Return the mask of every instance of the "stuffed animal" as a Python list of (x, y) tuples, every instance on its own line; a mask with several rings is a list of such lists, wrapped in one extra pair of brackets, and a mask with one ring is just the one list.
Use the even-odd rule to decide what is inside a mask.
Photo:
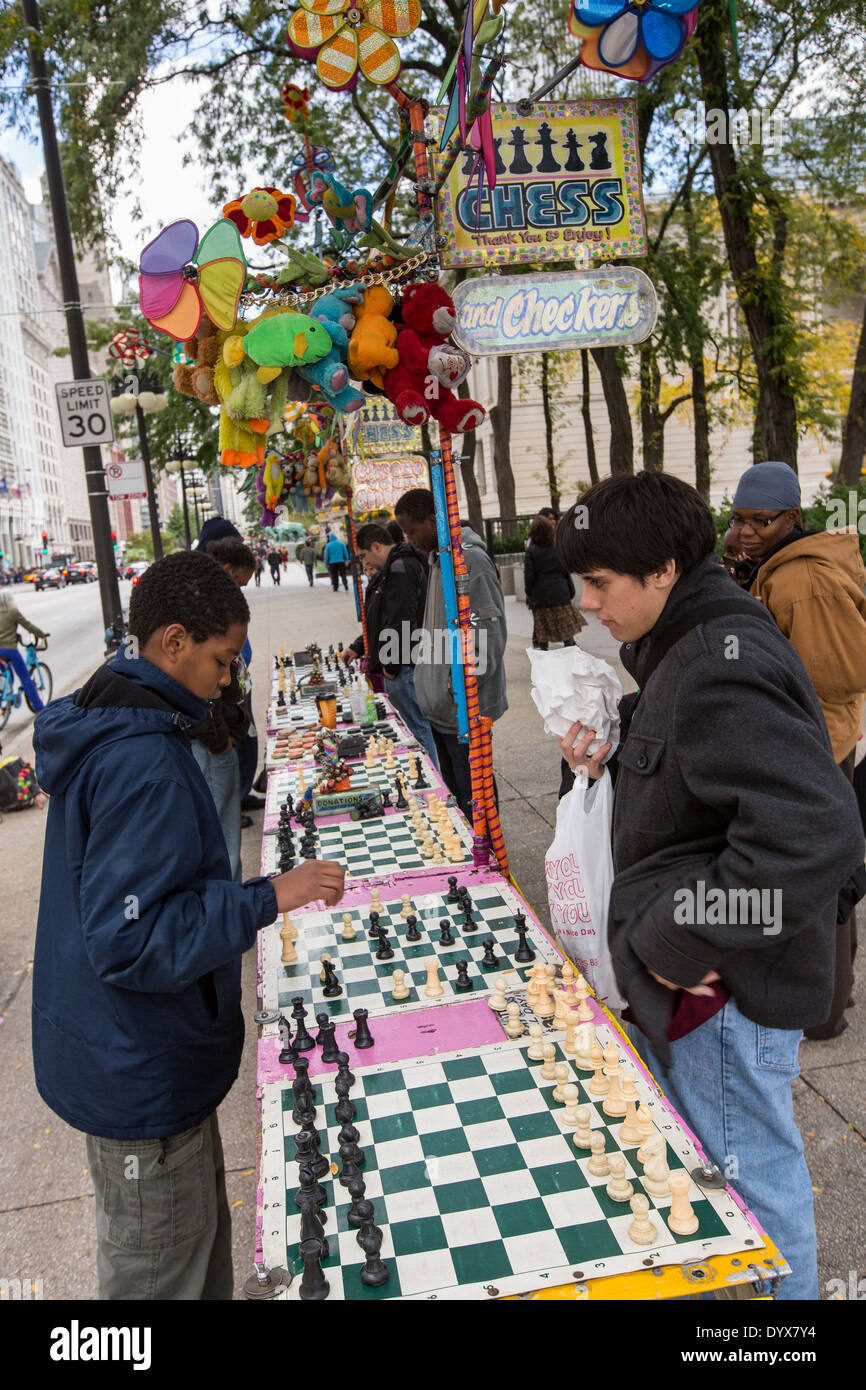
[(219, 405), (219, 398), (214, 387), (214, 370), (221, 351), (222, 339), (219, 331), (207, 316), (203, 315), (197, 334), (183, 345), (185, 355), (192, 360), (190, 364), (178, 363), (173, 370), (173, 380), (175, 388), (179, 393), (201, 400), (210, 405)]
[[(214, 368), (213, 386), (221, 407), (219, 437), (220, 457), (224, 466), (261, 467), (265, 462), (265, 438), (284, 429), (284, 414), (294, 362), (307, 341), (306, 330), (309, 321), (281, 310), (268, 310), (253, 322), (239, 321), (233, 333), (220, 335), (221, 352)], [(259, 331), (276, 319), (283, 319), (279, 329), (270, 329), (263, 337)], [(276, 346), (267, 354), (262, 347), (274, 338)], [(274, 359), (281, 355), (289, 358), (284, 364)], [(246, 351), (252, 335), (253, 352)], [(257, 361), (267, 355), (268, 361)], [(292, 348), (286, 348), (287, 338)]]
[(393, 298), (385, 285), (374, 285), (364, 291), (362, 306), (356, 310), (356, 321), (348, 347), (348, 363), (352, 376), (359, 380), (369, 380), (382, 389), (385, 370), (397, 368), (400, 356), (395, 346), (399, 332), (389, 317), (393, 309)]
[(336, 245), (341, 248), (350, 241), (355, 233), (369, 231), (371, 224), (373, 201), (372, 195), (367, 189), (359, 188), (351, 192), (329, 173), (317, 170), (312, 173), (306, 199), (312, 205), (321, 205), (333, 226)]
[(442, 425), (453, 433), (463, 433), (477, 429), (487, 413), (477, 401), (455, 397), (450, 386), (465, 378), (465, 356), (450, 346), (443, 352), (443, 347), (456, 323), (453, 302), (445, 290), (436, 282), (409, 285), (403, 292), (402, 305), (403, 326), (397, 336), (398, 366), (384, 373), (383, 390), (405, 423), (414, 426), (424, 424), (431, 415)]
[(355, 287), (345, 286), (316, 300), (310, 311), (311, 316), (327, 330), (332, 342), (332, 352), (312, 368), (301, 369), (301, 375), (321, 388), (327, 401), (337, 409), (346, 412), (358, 409), (363, 403), (363, 396), (348, 385), (348, 373), (346, 369), (346, 352), (350, 334), (355, 324), (354, 306), (361, 303), (361, 292)]

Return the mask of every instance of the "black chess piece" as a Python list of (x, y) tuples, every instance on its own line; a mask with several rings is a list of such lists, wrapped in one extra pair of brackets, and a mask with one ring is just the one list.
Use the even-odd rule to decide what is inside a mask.
[(406, 940), (410, 942), (417, 942), (422, 939), (422, 935), (417, 926), (417, 917), (413, 914), (409, 914), (406, 919), (407, 925)]
[(357, 1207), (364, 1199), (366, 1190), (364, 1179), (360, 1175), (346, 1184), (347, 1191), (353, 1199), (346, 1218), (348, 1225), (359, 1229), (362, 1224), (362, 1219), (357, 1213)]
[[(342, 1124), (352, 1122), (356, 1116), (356, 1108), (346, 1092), (346, 1094), (341, 1094), (334, 1111), (336, 1119)], [(337, 1089), (337, 1083), (335, 1083), (335, 1089)]]
[[(315, 1237), (301, 1242), (299, 1249), (304, 1265), (304, 1270), (299, 1290), (299, 1298), (304, 1301), (322, 1301), (328, 1297), (330, 1290), (329, 1284), (322, 1270), (322, 1242)], [(364, 1266), (361, 1271), (362, 1281), (364, 1276)]]
[(443, 946), (451, 946), (455, 944), (455, 939), (451, 930), (451, 921), (446, 917), (440, 920), (440, 935), (439, 944)]
[(484, 953), (481, 963), (482, 967), (486, 969), (490, 969), (498, 967), (501, 963), (495, 954), (495, 943), (494, 938), (489, 937), (483, 940)]
[(524, 914), (518, 912), (514, 917), (515, 927), (519, 940), (518, 948), (514, 953), (514, 961), (522, 963), (530, 962), (536, 959), (536, 952), (527, 944), (527, 935), (528, 929)]
[(360, 1136), (358, 1130), (352, 1122), (345, 1122), (338, 1133), (338, 1141), (340, 1145), (346, 1144), (352, 1146), (354, 1162), (360, 1166), (365, 1162), (364, 1152), (359, 1146), (358, 1141)]
[(305, 1052), (313, 1050), (316, 1045), (314, 1039), (307, 1029), (305, 1021), (306, 1010), (302, 1007), (298, 1014), (293, 1009), (293, 1016), (297, 1024), (297, 1029), (293, 1043), (293, 1047), (296, 1052)]
[[(328, 1159), (319, 1153), (316, 1133), (304, 1129), (294, 1136), (301, 1187), (314, 1195), (320, 1209), (326, 1205), (327, 1194), (317, 1179), (329, 1170)], [(327, 1214), (322, 1214), (321, 1218), (324, 1224), (327, 1219)]]
[(379, 934), (379, 930), (380, 914), (376, 910), (371, 910), (369, 917), (369, 939), (376, 939)]
[(395, 805), (395, 809), (402, 810), (408, 809), (409, 803), (405, 795), (403, 777), (398, 775), (396, 779), (396, 784), (398, 793)]
[(313, 837), (312, 843), (308, 842), (306, 835), (300, 849), (300, 856), (307, 860), (316, 858), (316, 852), (315, 837)]
[(375, 1046), (375, 1041), (370, 1031), (368, 1021), (368, 1009), (360, 1008), (352, 1012), (356, 1025), (354, 1044), (355, 1050), (364, 1050)]
[(542, 121), (538, 128), (538, 138), (536, 142), (542, 150), (542, 156), (536, 168), (536, 173), (557, 173), (561, 171), (561, 167), (554, 153), (554, 148), (555, 141), (552, 130), (548, 122)]
[(423, 773), (423, 769), (419, 758), (417, 762), (417, 775), (412, 787), (417, 790), (421, 790), (425, 788), (429, 785)]
[(588, 137), (588, 141), (593, 147), (589, 166), (591, 171), (605, 171), (612, 168), (607, 146), (608, 135), (604, 130)]
[(466, 960), (457, 961), (457, 977), (454, 987), (458, 992), (472, 991), (473, 985), (469, 975), (470, 962)]
[(317, 1047), (322, 1047), (324, 1039), (323, 1036), (323, 1031), (327, 1026), (330, 1020), (330, 1016), (324, 1011), (316, 1014), (316, 1021), (319, 1026), (319, 1031), (316, 1036), (315, 1041)]
[(278, 709), (283, 709), (286, 707), (285, 694), (281, 688), (278, 692), (276, 704)]
[(336, 970), (332, 961), (324, 961), (323, 966), (325, 975), (325, 979), (322, 990), (323, 997), (328, 998), (338, 997), (343, 991), (336, 974)]
[(284, 1016), (280, 1016), (279, 1029), (282, 1046), (278, 1059), (280, 1065), (293, 1065), (297, 1059), (297, 1055), (292, 1045), (290, 1022)]
[(526, 133), (523, 127), (515, 124), (508, 141), (514, 151), (509, 168), (509, 172), (514, 175), (523, 174), (529, 174), (533, 172), (532, 166), (525, 155)]
[(392, 808), (391, 791), (386, 786), (381, 793), (382, 805), (383, 808)]
[[(355, 1084), (356, 1079), (349, 1067), (349, 1057), (348, 1053), (342, 1051), (337, 1054), (338, 1073), (335, 1081), (347, 1082), (350, 1087)], [(338, 1095), (343, 1093), (338, 1091)]]
[(462, 928), (463, 933), (465, 934), (477, 931), (480, 924), (473, 920), (471, 905), (467, 905), (463, 907), (464, 917)]
[(581, 156), (577, 135), (574, 129), (570, 128), (566, 134), (565, 141), (567, 152), (567, 159), (563, 169), (567, 172), (581, 172), (585, 170), (585, 164)]
[(449, 891), (446, 898), (446, 903), (459, 903), (460, 899), (460, 895), (458, 891), (457, 882), (457, 877), (453, 875), (448, 876)]
[(321, 1058), (323, 1062), (330, 1065), (337, 1061), (339, 1054), (339, 1049), (337, 1045), (335, 1036), (336, 1022), (332, 1019), (328, 1019), (321, 1029), (322, 1043), (322, 1049)]
[(322, 1250), (322, 1259), (328, 1259), (330, 1252), (330, 1248), (319, 1213), (317, 1206), (313, 1203), (305, 1201), (301, 1209), (301, 1243), (307, 1240), (314, 1239), (319, 1240)]
[(394, 951), (390, 944), (386, 926), (382, 925), (378, 930), (379, 943), (375, 955), (376, 960), (387, 960), (394, 958)]
[(338, 1180), (344, 1187), (353, 1178), (361, 1175), (355, 1157), (355, 1145), (351, 1143), (344, 1143), (339, 1145), (339, 1153), (341, 1164)]
[(468, 889), (465, 885), (461, 885), (458, 889), (458, 895), (461, 905), (464, 909), (472, 906), (472, 900)]
[(295, 1074), (292, 1084), (293, 1101), (296, 1106), (301, 1097), (307, 1097), (303, 1104), (307, 1104), (315, 1109), (315, 1091), (308, 1074), (309, 1062), (308, 1057), (296, 1055), (293, 1059), (292, 1064)]
[(387, 1266), (381, 1258), (380, 1253), (383, 1237), (382, 1231), (374, 1223), (374, 1204), (365, 1198), (356, 1204), (356, 1213), (360, 1218), (362, 1223), (356, 1238), (359, 1245), (367, 1257), (360, 1271), (361, 1280), (366, 1286), (377, 1287), (386, 1283), (390, 1276)]
[(290, 692), (289, 702), (291, 706), (297, 705), (298, 699), (296, 690), (292, 689)]

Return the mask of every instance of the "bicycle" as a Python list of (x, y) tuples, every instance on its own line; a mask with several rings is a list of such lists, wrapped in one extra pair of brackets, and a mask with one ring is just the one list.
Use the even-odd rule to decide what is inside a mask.
[[(47, 650), (47, 643), (40, 639), (25, 645), (25, 662), (31, 680), (44, 706), (51, 701), (53, 690), (53, 678), (50, 668), (36, 657), (36, 652)], [(33, 711), (33, 705), (22, 689), (15, 689), (16, 679), (15, 674), (9, 662), (0, 657), (0, 730), (5, 728), (13, 709), (20, 707), (22, 698), (26, 699), (27, 707)]]

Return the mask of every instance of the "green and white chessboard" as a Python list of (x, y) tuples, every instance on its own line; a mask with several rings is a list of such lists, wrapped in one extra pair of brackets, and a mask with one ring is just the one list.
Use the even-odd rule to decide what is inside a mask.
[[(368, 1290), (358, 1278), (363, 1256), (346, 1218), (350, 1200), (343, 1185), (329, 1175), (324, 1181), (330, 1254), (323, 1266), (333, 1299), (466, 1299), (494, 1297), (675, 1263), (762, 1248), (762, 1237), (726, 1191), (704, 1191), (692, 1183), (688, 1195), (700, 1224), (695, 1236), (675, 1236), (664, 1221), (671, 1199), (648, 1196), (657, 1243), (637, 1246), (629, 1238), (630, 1206), (607, 1197), (606, 1182), (587, 1172), (588, 1153), (573, 1146), (572, 1131), (562, 1125), (563, 1107), (551, 1099), (554, 1083), (541, 1081), (541, 1063), (527, 1061), (525, 1043), (503, 1041), (483, 1049), (358, 1070), (351, 1095), (366, 1162), (361, 1170), (384, 1238), (381, 1253), (391, 1273), (386, 1285)], [(302, 1266), (298, 1256), (300, 1218), (293, 1201), (298, 1186), (291, 1087), (275, 1083), (262, 1087), (262, 1241), (266, 1265), (287, 1267), (296, 1276), (284, 1299), (297, 1299)], [(700, 1160), (694, 1145), (642, 1073), (637, 1074), (638, 1093), (666, 1138), (669, 1167), (693, 1169)], [(582, 1103), (591, 1107), (593, 1127), (604, 1131), (607, 1151), (623, 1150), (634, 1192), (644, 1192), (635, 1146), (619, 1144), (620, 1121), (612, 1121), (585, 1088), (592, 1075), (570, 1066)], [(313, 1079), (322, 1152), (336, 1158), (338, 1147), (333, 1073)], [(612, 1040), (626, 1065), (634, 1063), (614, 1030), (598, 1027), (602, 1047)], [(557, 1045), (557, 1062), (568, 1060)]]
[[(422, 852), (420, 839), (406, 815), (402, 813), (388, 814), (376, 819), (356, 822), (348, 821), (316, 825), (316, 859), (340, 861), (355, 880), (378, 879), (406, 873), (439, 873), (449, 868), (458, 869), (472, 862), (472, 831), (456, 808), (446, 808), (464, 853), (463, 860), (458, 863), (445, 862), (437, 866)], [(262, 873), (267, 874), (277, 872), (278, 858), (275, 836), (267, 835), (264, 840)]]
[[(424, 792), (431, 790), (442, 793), (442, 782), (425, 753), (394, 753), (394, 768), (387, 768), (385, 756), (377, 756), (372, 767), (368, 767), (364, 760), (351, 763), (351, 790), (389, 790), (396, 800), (396, 776), (400, 774), (410, 798), (421, 794), (422, 789), (416, 787), (415, 778), (410, 776), (410, 767), (418, 761), (425, 780)], [(268, 782), (265, 814), (278, 815), (288, 795), (296, 796), (298, 781), (296, 764), (290, 764), (269, 777)], [(310, 758), (303, 760), (305, 786), (314, 785), (318, 770), (314, 760)]]
[[(388, 893), (380, 911), (380, 924), (387, 930), (394, 957), (382, 962), (374, 957), (378, 942), (369, 938), (369, 903), (291, 916), (299, 934), (294, 944), (299, 959), (294, 964), (282, 964), (281, 918), (260, 934), (263, 1009), (290, 1013), (292, 999), (300, 996), (313, 1016), (324, 1011), (339, 1022), (348, 1021), (356, 1008), (366, 1008), (373, 1017), (488, 996), (496, 980), (503, 978), (507, 986), (523, 986), (532, 964), (520, 966), (512, 959), (519, 943), (514, 927), (514, 914), (523, 909), (529, 930), (527, 938), (538, 959), (555, 962), (560, 958), (524, 904), (504, 881), (467, 884), (472, 900), (472, 918), (478, 930), (466, 933), (463, 915), (444, 893), (411, 894), (411, 905), (423, 940), (415, 943), (406, 940), (407, 924), (401, 914), (402, 902)], [(344, 993), (336, 998), (325, 998), (319, 976), (322, 953), (330, 955)], [(433, 999), (425, 996), (426, 964), (433, 956), (439, 961), (443, 996)], [(457, 961), (469, 960), (472, 991), (456, 992)], [(397, 1003), (392, 999), (394, 969), (403, 970), (410, 997)], [(485, 969), (481, 964), (484, 938), (494, 937), (498, 968)], [(446, 916), (450, 919), (455, 945), (441, 946), (439, 921)], [(341, 940), (343, 912), (347, 912), (357, 933), (354, 943)]]

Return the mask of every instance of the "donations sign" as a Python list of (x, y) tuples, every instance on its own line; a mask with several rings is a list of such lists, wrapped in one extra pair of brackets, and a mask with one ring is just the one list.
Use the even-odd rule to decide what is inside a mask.
[(405, 456), (407, 457), (385, 459), (369, 457), (355, 460), (353, 467), (353, 485), (352, 508), (356, 515), (385, 511), (392, 512), (396, 501), (409, 489), (429, 486), (427, 463), (423, 456)]
[(456, 286), (453, 297), (458, 320), (453, 335), (458, 344), (473, 355), (502, 355), (522, 352), (557, 351), (641, 343), (651, 334), (659, 310), (653, 284), (641, 270), (631, 267), (608, 267), (595, 270), (488, 276), (467, 280)]
[[(516, 103), (492, 103), (491, 112), (496, 175), (494, 188), (486, 176), (479, 180), (474, 147), (460, 152), (437, 199), (438, 227), (448, 241), (441, 254), (446, 266), (472, 266), (573, 259), (579, 253), (609, 259), (647, 254), (637, 134), (636, 105), (633, 97), (536, 104), (530, 116), (521, 115)], [(442, 154), (434, 144), (437, 171), (442, 169), (459, 131)], [(440, 139), (444, 123), (444, 108), (435, 112)]]

